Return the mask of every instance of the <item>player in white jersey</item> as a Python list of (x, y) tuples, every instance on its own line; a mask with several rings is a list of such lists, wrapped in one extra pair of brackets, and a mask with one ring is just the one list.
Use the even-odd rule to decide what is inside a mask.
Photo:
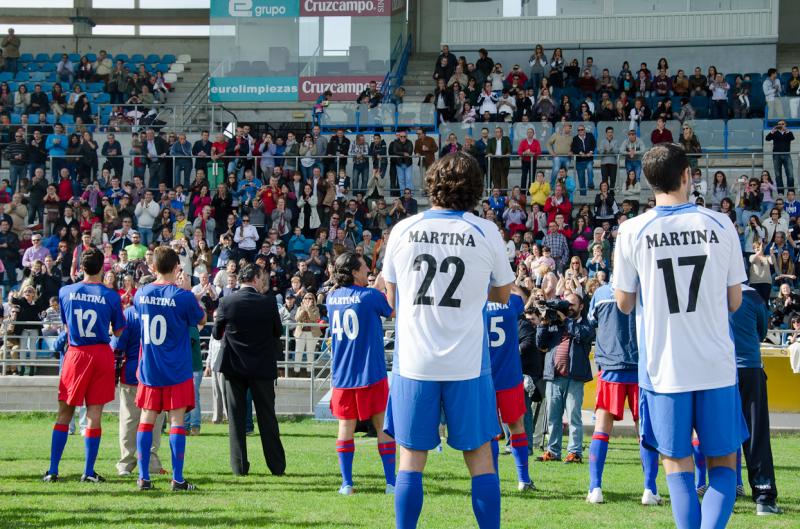
[(467, 212), (475, 207), (483, 193), (483, 178), (475, 158), (460, 152), (442, 157), (428, 169), (424, 182), (433, 208), (404, 220), (393, 228), (386, 250), (383, 269), (388, 299), (396, 311), (396, 331), (392, 381), (385, 429), (400, 446), (400, 459), (395, 491), (396, 527), (400, 529), (416, 528), (423, 501), (422, 475), (428, 452), (440, 443), (438, 429), (440, 410), (444, 411), (448, 428), (448, 444), (463, 452), (472, 477), (472, 505), (480, 529), (498, 528), (500, 524), (500, 490), (491, 455), (490, 442), (499, 432), (486, 326), (483, 309), (487, 300), (507, 304), (514, 275), (506, 258), (504, 245), (496, 225)]
[[(661, 144), (649, 150), (643, 160), (644, 173), (655, 194), (657, 207), (620, 225), (615, 252), (614, 281), (616, 304), (626, 314), (636, 309), (639, 356), (640, 412), (641, 443), (662, 453), (675, 523), (680, 528), (723, 528), (731, 515), (736, 495), (736, 450), (748, 436), (737, 391), (734, 346), (729, 330), (728, 313), (736, 311), (742, 300), (740, 284), (746, 279), (737, 231), (726, 216), (689, 203), (690, 167), (686, 153), (676, 144)], [(700, 507), (693, 481), (692, 428), (696, 430), (709, 465), (709, 488)]]

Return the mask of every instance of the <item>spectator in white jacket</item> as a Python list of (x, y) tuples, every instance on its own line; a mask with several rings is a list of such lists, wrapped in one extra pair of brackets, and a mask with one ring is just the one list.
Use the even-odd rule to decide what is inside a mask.
[(153, 240), (153, 227), (160, 214), (160, 207), (158, 203), (153, 200), (153, 192), (149, 190), (145, 192), (144, 200), (138, 202), (135, 209), (135, 215), (137, 219), (137, 229), (141, 236), (141, 240), (142, 244), (149, 247)]

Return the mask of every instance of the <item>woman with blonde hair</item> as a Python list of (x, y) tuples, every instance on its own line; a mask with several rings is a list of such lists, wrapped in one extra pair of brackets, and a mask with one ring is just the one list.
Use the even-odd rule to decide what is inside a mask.
[(682, 126), (682, 132), (679, 141), (680, 144), (684, 149), (688, 156), (691, 168), (694, 169), (698, 167), (699, 155), (702, 151), (702, 149), (698, 139), (693, 130), (692, 126), (686, 121)]

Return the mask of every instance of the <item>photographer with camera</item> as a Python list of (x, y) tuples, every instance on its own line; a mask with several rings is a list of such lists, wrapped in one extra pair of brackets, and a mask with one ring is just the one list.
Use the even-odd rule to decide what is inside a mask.
[[(543, 435), (543, 431), (537, 436), (536, 431), (540, 424), (542, 431), (545, 426), (544, 422), (538, 419), (544, 415), (540, 413), (546, 390), (546, 384), (543, 378), (544, 357), (536, 345), (536, 328), (540, 322), (539, 311), (536, 306), (537, 299), (530, 299), (524, 311), (524, 316), (518, 320), (519, 345), (519, 351), (521, 359), (524, 384), (526, 412), (524, 418), (524, 425), (527, 438), (529, 455), (531, 455), (533, 446), (540, 443)], [(532, 406), (536, 402), (536, 413), (532, 412)]]
[(541, 317), (536, 333), (536, 344), (540, 351), (547, 351), (544, 366), (543, 378), (547, 381), (546, 396), (548, 401), (549, 443), (547, 450), (536, 460), (543, 461), (561, 461), (562, 419), (566, 407), (569, 418), (569, 441), (566, 463), (582, 463), (582, 452), (583, 430), (581, 411), (585, 383), (593, 379), (589, 357), (596, 331), (582, 315), (583, 307), (583, 300), (577, 294), (568, 294), (563, 300), (547, 302), (538, 305)]

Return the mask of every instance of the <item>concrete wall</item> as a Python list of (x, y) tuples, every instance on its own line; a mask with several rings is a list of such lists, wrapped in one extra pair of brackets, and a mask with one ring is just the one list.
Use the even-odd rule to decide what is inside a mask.
[(798, 24), (800, 24), (800, 3), (796, 0), (780, 0), (779, 25), (779, 42), (782, 44), (800, 44), (800, 32), (797, 31)]
[(433, 0), (415, 0), (414, 4), (416, 11), (417, 22), (409, 28), (416, 34), (416, 51), (424, 53), (436, 52), (440, 50), (441, 37), (442, 33), (442, 21), (443, 7), (442, 5), (445, 0), (431, 1)]
[(144, 55), (153, 54), (189, 54), (194, 59), (206, 59), (209, 55), (209, 37), (159, 37), (129, 36), (120, 37), (108, 36), (77, 37), (59, 36), (26, 36), (22, 35), (21, 53), (54, 53), (58, 52), (77, 53), (95, 52), (104, 49), (113, 54), (120, 53), (125, 53), (129, 55), (140, 53)]

